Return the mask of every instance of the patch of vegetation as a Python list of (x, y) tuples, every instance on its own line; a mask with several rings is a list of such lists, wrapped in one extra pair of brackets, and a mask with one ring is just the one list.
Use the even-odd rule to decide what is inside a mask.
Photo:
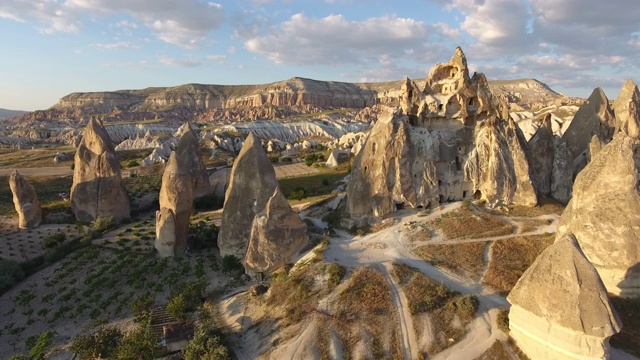
[(337, 263), (331, 263), (328, 268), (327, 273), (328, 271), (328, 283), (329, 287), (334, 287), (338, 285), (341, 281), (346, 273), (346, 269), (341, 265)]
[(477, 360), (512, 360), (510, 353), (505, 349), (505, 345), (499, 340), (496, 340), (488, 350), (479, 357), (478, 356)]
[(63, 242), (66, 238), (66, 234), (61, 232), (56, 233), (48, 236), (43, 239), (43, 246), (46, 248), (52, 248)]
[(222, 270), (225, 272), (229, 272), (244, 271), (244, 267), (241, 262), (236, 256), (232, 255), (225, 255), (222, 260)]
[(4, 293), (7, 290), (20, 281), (25, 277), (25, 273), (22, 267), (17, 262), (10, 260), (0, 258), (0, 294)]
[(480, 280), (485, 266), (485, 248), (489, 242), (469, 242), (467, 243), (432, 245), (423, 245), (414, 250), (414, 253), (422, 259), (434, 265), (455, 273), (468, 276), (475, 280)]
[(194, 337), (189, 342), (182, 350), (181, 354), (184, 360), (227, 360), (233, 358), (231, 353), (224, 339), (224, 336), (216, 322), (216, 318), (213, 304), (205, 303), (200, 312), (200, 318), (195, 325)]
[[(72, 176), (47, 176), (45, 177), (27, 177), (28, 180), (35, 190), (39, 201), (43, 208), (43, 217), (52, 212), (67, 211), (70, 213), (70, 206), (69, 202), (61, 201), (59, 194), (64, 193), (68, 194), (72, 184)], [(8, 184), (8, 176), (0, 176), (0, 215), (8, 216), (12, 216), (16, 215), (11, 191)]]
[(430, 222), (428, 224), (441, 232), (446, 239), (451, 240), (464, 238), (467, 239), (473, 239), (513, 234), (515, 230), (513, 226), (495, 217), (469, 206), (463, 206), (457, 210), (446, 213)]
[(295, 177), (290, 177), (278, 179), (279, 185), (281, 190), (285, 196), (289, 197), (289, 195), (297, 191), (301, 188), (305, 189), (305, 196), (307, 197), (330, 194), (332, 190), (336, 187), (337, 183), (343, 179), (347, 175), (346, 168), (342, 167), (337, 167), (339, 168), (323, 170), (317, 173), (304, 175)]
[(401, 263), (394, 263), (392, 270), (393, 275), (401, 285), (409, 303), (410, 312), (415, 315), (419, 313), (432, 311), (444, 305), (450, 299), (456, 295), (442, 284), (434, 281), (417, 270)]
[(490, 262), (487, 270), (482, 280), (484, 284), (488, 285), (502, 292), (509, 292), (524, 272), (535, 260), (541, 252), (553, 243), (555, 236), (553, 233), (547, 235), (543, 235), (520, 237), (495, 241), (490, 247)]
[(502, 308), (504, 309), (500, 309), (498, 315), (497, 314), (496, 324), (499, 329), (508, 334), (510, 330), (509, 325), (509, 311), (510, 310)]
[(37, 336), (31, 336), (25, 340), (25, 344), (28, 350), (28, 355), (15, 355), (10, 358), (10, 360), (42, 360), (46, 359), (49, 352), (53, 346), (53, 338), (57, 333), (54, 331), (47, 331)]

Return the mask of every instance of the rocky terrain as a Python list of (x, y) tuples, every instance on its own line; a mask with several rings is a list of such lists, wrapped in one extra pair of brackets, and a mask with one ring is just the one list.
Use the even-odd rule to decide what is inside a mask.
[[(200, 85), (68, 95), (49, 110), (10, 119), (2, 124), (2, 138), (15, 148), (0, 150), (0, 219), (0, 358), (12, 356), (59, 359), (131, 358), (302, 359), (382, 358), (407, 359), (632, 359), (640, 354), (640, 320), (637, 223), (639, 193), (640, 90), (629, 79), (612, 105), (599, 88), (584, 102), (568, 98), (531, 79), (491, 83), (482, 73), (470, 74), (464, 52), (458, 47), (449, 61), (434, 65), (424, 79), (360, 85), (296, 78), (268, 85), (236, 86)], [(12, 168), (20, 168), (22, 176), (9, 176)]]

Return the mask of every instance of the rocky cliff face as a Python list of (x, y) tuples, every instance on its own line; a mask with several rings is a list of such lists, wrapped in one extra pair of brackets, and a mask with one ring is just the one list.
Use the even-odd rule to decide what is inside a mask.
[(579, 358), (604, 359), (609, 357), (609, 338), (620, 331), (622, 325), (608, 299), (607, 292), (597, 272), (582, 252), (572, 233), (565, 233), (557, 242), (545, 250), (524, 273), (506, 299), (512, 304), (509, 315), (510, 335), (523, 352), (531, 359), (575, 359)]
[(421, 90), (417, 83), (407, 78), (402, 84), (401, 112), (388, 110), (373, 127), (363, 148), (356, 157), (347, 190), (346, 207), (349, 218), (344, 224), (358, 226), (373, 222), (403, 206), (419, 207), (446, 201), (459, 200), (477, 195), (494, 204), (537, 204), (537, 195), (531, 181), (526, 144), (523, 135), (513, 121), (499, 119), (508, 117), (506, 105), (497, 106), (493, 102), (484, 75), (479, 74), (469, 77), (466, 59), (461, 49), (457, 48), (449, 63), (434, 65), (425, 81), (425, 88)]
[(537, 193), (534, 188), (529, 165), (525, 140), (520, 130), (511, 119), (507, 121), (496, 118), (479, 125), (475, 141), (475, 148), (465, 166), (465, 177), (471, 180), (474, 184), (474, 191), (480, 191), (480, 197), (492, 205), (515, 203), (530, 206), (538, 205)]
[(192, 210), (194, 194), (194, 187), (190, 173), (191, 168), (188, 162), (184, 160), (177, 152), (172, 152), (165, 168), (163, 175), (159, 198), (160, 210), (156, 212), (156, 234), (155, 247), (161, 257), (171, 257), (183, 253), (187, 246), (187, 236), (189, 225), (189, 220)]
[(235, 161), (231, 172), (230, 184), (226, 193), (220, 230), (218, 238), (218, 246), (220, 250), (221, 256), (233, 255), (241, 260), (245, 258), (253, 221), (257, 214), (263, 211), (278, 185), (273, 166), (261, 146), (260, 140), (251, 133), (246, 139), (243, 147)]
[(185, 130), (181, 136), (176, 148), (177, 156), (180, 158), (186, 169), (189, 169), (190, 174), (193, 187), (193, 193), (194, 197), (198, 197), (206, 195), (210, 193), (209, 177), (200, 152), (199, 139), (188, 122), (184, 125)]
[(302, 249), (309, 244), (306, 225), (291, 208), (287, 200), (277, 187), (273, 194), (268, 200), (264, 210), (253, 219), (249, 241), (244, 261), (248, 269), (253, 272), (269, 273), (292, 261), (294, 256)]
[(77, 220), (87, 222), (103, 217), (113, 217), (118, 220), (130, 217), (129, 208), (129, 198), (122, 180), (119, 161), (116, 157), (113, 144), (102, 124), (92, 119), (88, 124), (81, 142), (75, 154), (73, 183), (70, 194), (71, 206)]
[(554, 142), (554, 138), (551, 121), (551, 113), (545, 116), (541, 125), (536, 132), (527, 143), (529, 154), (531, 179), (538, 194), (551, 194), (552, 173), (554, 160), (554, 153), (555, 147)]
[(18, 227), (24, 229), (30, 229), (39, 226), (42, 220), (42, 210), (33, 186), (15, 169), (9, 177), (9, 185), (13, 196), (13, 200), (16, 211), (18, 214)]
[(569, 230), (574, 233), (587, 257), (597, 269), (609, 292), (624, 296), (640, 296), (640, 239), (637, 229), (640, 219), (640, 193), (638, 187), (640, 180), (640, 140), (620, 131), (609, 144), (607, 144), (577, 176), (573, 188), (573, 196), (562, 215), (559, 225), (559, 231)]

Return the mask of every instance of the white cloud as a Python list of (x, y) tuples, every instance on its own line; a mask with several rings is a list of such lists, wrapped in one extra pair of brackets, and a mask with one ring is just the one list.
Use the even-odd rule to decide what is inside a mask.
[(179, 59), (163, 56), (159, 60), (162, 64), (170, 66), (181, 67), (186, 67), (190, 68), (194, 67), (198, 67), (202, 65), (202, 61), (198, 59), (193, 58)]
[(250, 51), (261, 54), (279, 64), (335, 64), (377, 62), (385, 56), (399, 57), (405, 55), (405, 50), (414, 49), (426, 42), (430, 34), (439, 34), (441, 26), (434, 26), (409, 18), (401, 18), (394, 15), (386, 15), (361, 21), (350, 21), (341, 15), (332, 15), (322, 18), (310, 18), (302, 14), (295, 14), (288, 20), (272, 28), (267, 35), (254, 37), (245, 41), (245, 48)]
[(50, 34), (56, 32), (76, 32), (79, 28), (79, 23), (75, 11), (64, 4), (57, 1), (49, 0), (36, 0), (32, 1), (10, 0), (3, 0), (0, 4), (0, 18), (4, 18), (22, 22), (27, 22), (34, 19), (39, 25), (38, 30), (43, 33)]
[(129, 43), (131, 42), (125, 41), (121, 41), (119, 42), (106, 44), (98, 43), (91, 46), (93, 46), (97, 48), (106, 50), (125, 49), (133, 49), (131, 50), (139, 49), (139, 46)]

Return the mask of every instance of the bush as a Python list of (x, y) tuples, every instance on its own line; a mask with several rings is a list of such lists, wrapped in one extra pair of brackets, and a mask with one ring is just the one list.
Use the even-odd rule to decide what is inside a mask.
[(243, 271), (244, 271), (244, 267), (240, 261), (236, 256), (232, 255), (225, 255), (222, 261), (222, 269), (224, 272)]
[(291, 157), (285, 157), (280, 160), (284, 163), (289, 164), (293, 162), (291, 161), (293, 161)]
[(112, 359), (117, 360), (129, 360), (133, 359), (140, 360), (152, 360), (156, 358), (160, 355), (159, 339), (154, 335), (150, 328), (140, 328), (128, 334), (119, 342), (114, 351)]
[(324, 186), (328, 186), (330, 182), (328, 178), (323, 178), (322, 181), (322, 185)]
[(286, 197), (290, 200), (300, 200), (306, 197), (307, 190), (303, 187), (295, 187), (297, 188)]
[(346, 269), (341, 265), (337, 263), (332, 263), (329, 265), (328, 272), (329, 275), (328, 280), (328, 284), (330, 287), (334, 287), (338, 285), (346, 273)]
[(170, 300), (166, 307), (167, 312), (171, 315), (177, 319), (182, 321), (186, 319), (187, 303), (184, 294), (179, 294)]
[(509, 319), (508, 315), (509, 313), (507, 309), (500, 309), (496, 319), (496, 322), (499, 329), (506, 333), (510, 332), (509, 323)]
[(279, 162), (279, 158), (276, 154), (276, 156), (269, 156), (269, 160), (273, 163), (277, 163)]
[(453, 301), (448, 304), (450, 306), (454, 308), (450, 310), (454, 311), (463, 319), (472, 319), (474, 318), (478, 308), (478, 301), (476, 297), (472, 295), (465, 295), (457, 298)]
[(20, 281), (25, 277), (25, 273), (22, 267), (17, 262), (10, 260), (0, 259), (0, 294), (7, 290)]
[(216, 198), (214, 194), (208, 194), (195, 198), (194, 197), (193, 205), (194, 209), (201, 211), (212, 210), (216, 207), (217, 203), (216, 202)]
[(147, 293), (148, 294), (141, 295), (135, 298), (131, 305), (131, 309), (135, 317), (135, 322), (142, 324), (147, 324), (150, 319), (150, 310), (154, 303), (155, 299), (151, 294)]
[(123, 337), (123, 334), (117, 329), (113, 327), (104, 327), (93, 333), (82, 333), (75, 336), (72, 340), (70, 350), (82, 360), (87, 359), (105, 359), (110, 357)]
[(225, 344), (224, 344), (218, 331), (209, 324), (200, 324), (195, 328), (194, 336), (182, 350), (182, 355), (185, 360), (223, 360), (230, 359), (229, 350)]
[(63, 242), (66, 238), (66, 234), (59, 232), (52, 235), (48, 236), (43, 239), (43, 246), (46, 248), (52, 248)]
[(214, 223), (208, 224), (204, 221), (200, 221), (196, 223), (190, 223), (188, 233), (189, 244), (191, 248), (195, 250), (209, 248), (217, 245), (217, 240), (219, 229)]
[(135, 167), (140, 165), (140, 163), (136, 160), (131, 160), (126, 164), (127, 168), (130, 168)]

